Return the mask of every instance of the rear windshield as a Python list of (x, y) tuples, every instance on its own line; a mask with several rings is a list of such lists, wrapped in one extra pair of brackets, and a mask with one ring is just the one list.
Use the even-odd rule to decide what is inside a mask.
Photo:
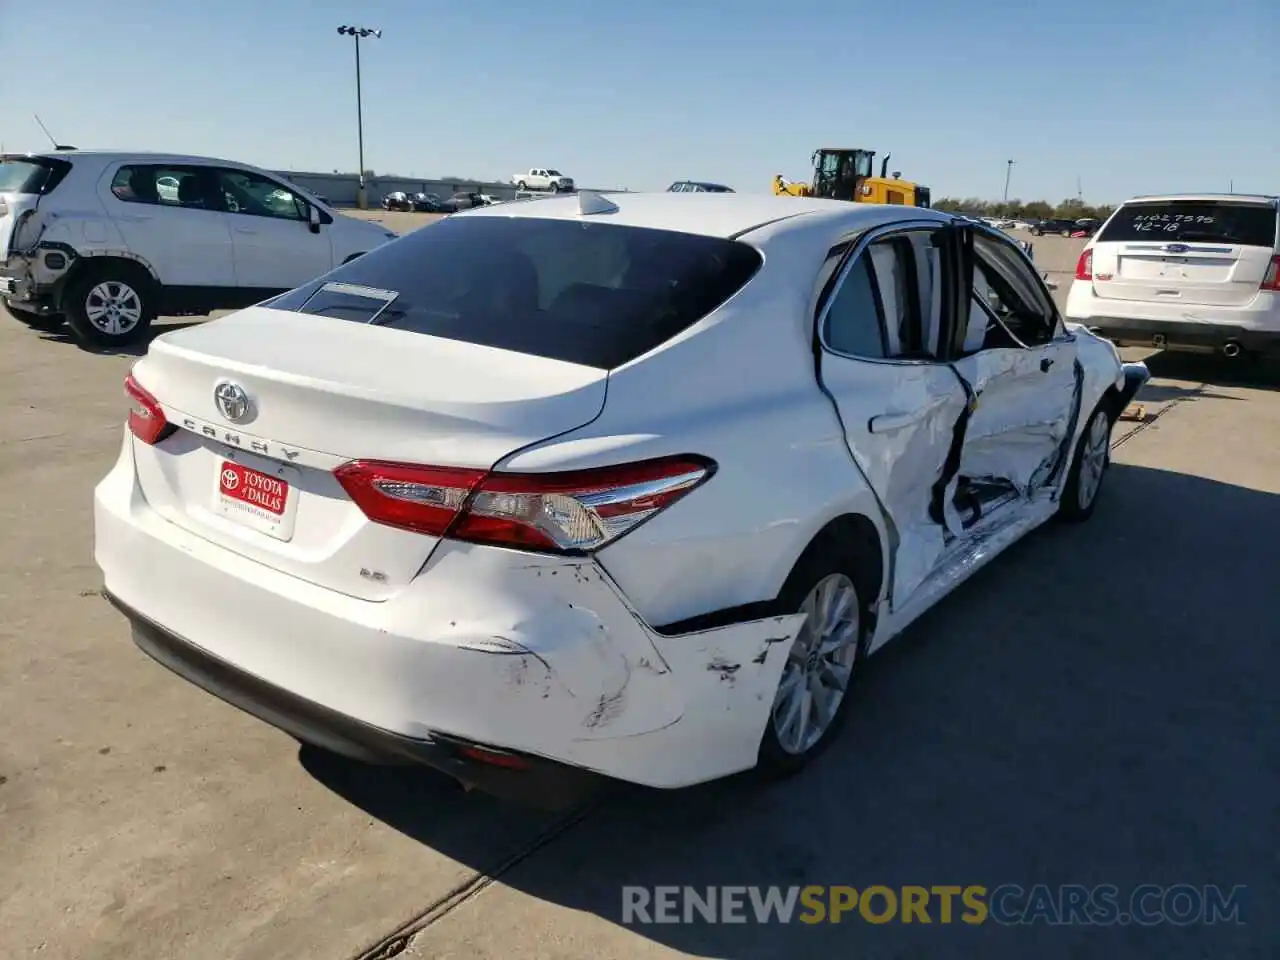
[[(703, 318), (744, 286), (760, 266), (762, 257), (748, 245), (720, 238), (594, 222), (526, 217), (464, 216), (447, 218), (376, 249), (321, 278), (269, 302), (270, 308), (331, 316), (380, 325), (604, 369), (613, 369), (651, 350)], [(361, 287), (370, 301), (362, 306), (351, 299)]]
[(0, 193), (21, 194), (39, 194), (49, 192), (63, 177), (71, 165), (66, 161), (60, 160), (21, 158), (1, 158), (0, 163)]
[(1187, 200), (1183, 201), (1157, 201), (1130, 203), (1121, 207), (1103, 229), (1097, 239), (1101, 242), (1129, 242), (1142, 241), (1165, 242), (1179, 241), (1224, 243), (1272, 248), (1276, 243), (1277, 217), (1276, 207), (1262, 204), (1214, 200)]

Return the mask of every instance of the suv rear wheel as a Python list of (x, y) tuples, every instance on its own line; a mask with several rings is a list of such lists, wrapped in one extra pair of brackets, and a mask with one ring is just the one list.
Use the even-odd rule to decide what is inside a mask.
[(133, 343), (145, 336), (155, 316), (153, 282), (142, 268), (123, 263), (108, 263), (100, 266), (90, 265), (69, 284), (62, 298), (68, 324), (84, 344), (107, 347)]

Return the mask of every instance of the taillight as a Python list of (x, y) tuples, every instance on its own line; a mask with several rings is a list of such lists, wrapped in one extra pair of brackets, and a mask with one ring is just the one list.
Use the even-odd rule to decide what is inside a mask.
[(1080, 280), (1093, 280), (1092, 261), (1092, 249), (1086, 249), (1081, 254), (1077, 262), (1075, 274), (1075, 279)]
[(1264, 291), (1280, 292), (1280, 256), (1274, 256), (1271, 261), (1265, 274), (1260, 289)]
[(136, 438), (149, 445), (154, 445), (176, 430), (176, 427), (168, 422), (157, 400), (147, 390), (142, 387), (130, 373), (125, 380), (125, 391), (131, 402), (128, 418), (129, 429)]
[(715, 472), (713, 461), (689, 454), (617, 466), (559, 473), (520, 474), (366, 461), (351, 462), (335, 470), (336, 478), (363, 512), (375, 522), (437, 536), (522, 549), (559, 552), (590, 552), (614, 541), (691, 492)]

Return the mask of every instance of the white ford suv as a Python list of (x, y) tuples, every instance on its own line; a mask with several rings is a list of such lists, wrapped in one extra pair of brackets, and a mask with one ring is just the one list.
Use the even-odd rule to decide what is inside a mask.
[(215, 310), (245, 307), (299, 285), (397, 236), (383, 226), (342, 216), (292, 183), (259, 169), (230, 161), (188, 156), (60, 150), (46, 155), (0, 155), (0, 296), (17, 318), (36, 328), (55, 329), (65, 321), (81, 341), (104, 347), (140, 339), (156, 315), (203, 315)]
[(1206, 194), (1134, 198), (1120, 206), (1082, 251), (1067, 302), (1066, 317), (1122, 345), (1154, 346), (1161, 349), (1214, 353), (1231, 357), (1280, 353), (1280, 244), (1277, 197)]

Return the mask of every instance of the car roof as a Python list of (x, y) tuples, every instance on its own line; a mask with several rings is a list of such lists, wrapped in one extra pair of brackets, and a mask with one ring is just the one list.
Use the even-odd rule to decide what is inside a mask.
[(535, 204), (504, 205), (500, 210), (485, 208), (467, 212), (465, 216), (531, 217), (553, 219), (590, 219), (603, 222), (733, 239), (765, 225), (788, 221), (788, 229), (831, 229), (852, 230), (904, 219), (950, 221), (953, 216), (926, 208), (858, 203), (836, 200), (727, 193), (610, 193), (602, 196), (617, 207), (616, 212), (582, 215), (580, 205), (584, 193), (568, 197), (549, 197)]
[(1129, 199), (1124, 203), (1163, 201), (1229, 201), (1276, 204), (1278, 196), (1270, 195), (1221, 193), (1186, 193), (1179, 194), (1140, 195)]
[(178, 154), (158, 152), (110, 150), (79, 149), (36, 152), (26, 156), (51, 159), (60, 159), (91, 158), (105, 162), (111, 162), (115, 160), (134, 160), (148, 163), (199, 164), (215, 164), (256, 169), (264, 169), (244, 162), (214, 157)]

